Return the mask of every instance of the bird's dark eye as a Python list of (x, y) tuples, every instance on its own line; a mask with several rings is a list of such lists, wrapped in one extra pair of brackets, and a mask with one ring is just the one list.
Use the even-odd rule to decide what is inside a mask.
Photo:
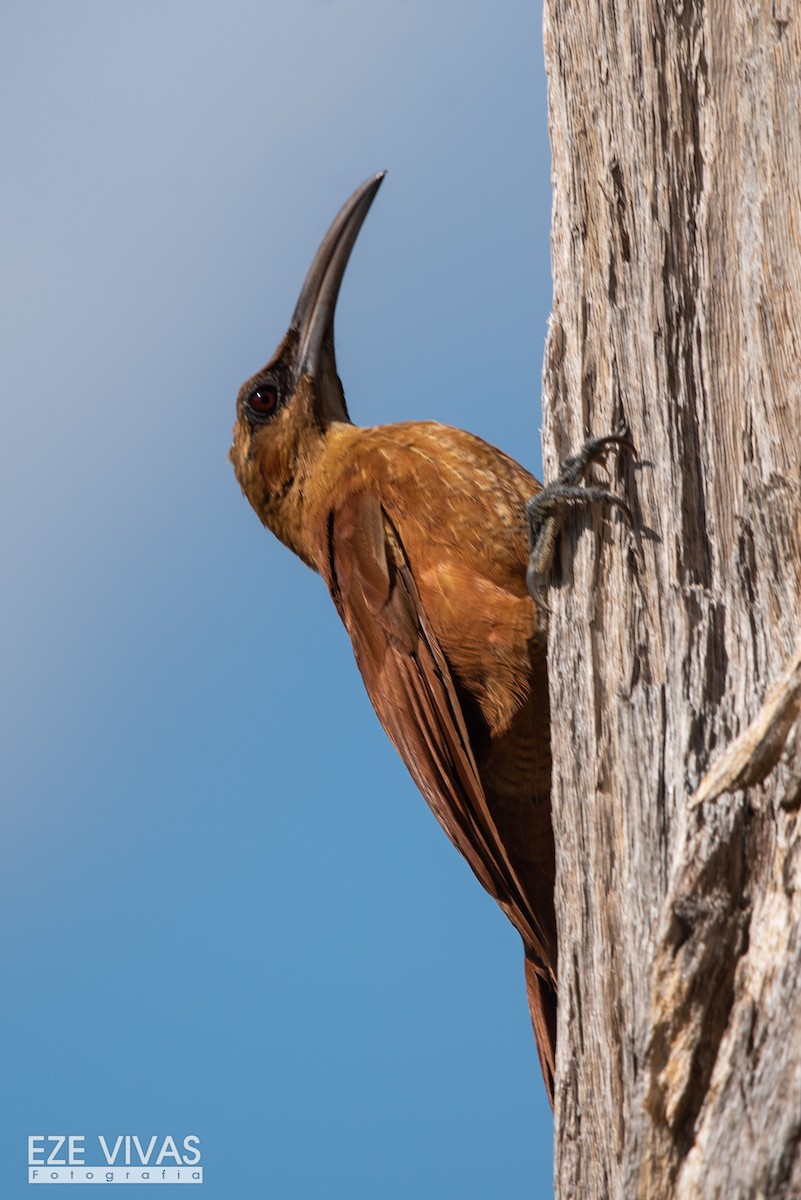
[(273, 383), (262, 383), (259, 387), (253, 390), (248, 396), (247, 405), (256, 417), (268, 417), (274, 414), (278, 406), (278, 388)]

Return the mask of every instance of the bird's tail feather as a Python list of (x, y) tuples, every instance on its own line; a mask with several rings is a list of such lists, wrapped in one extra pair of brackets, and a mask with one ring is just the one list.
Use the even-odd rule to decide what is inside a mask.
[(541, 1068), (548, 1097), (552, 1108), (554, 1104), (557, 1004), (556, 991), (549, 973), (540, 961), (527, 950), (525, 958), (525, 975), (530, 1014)]

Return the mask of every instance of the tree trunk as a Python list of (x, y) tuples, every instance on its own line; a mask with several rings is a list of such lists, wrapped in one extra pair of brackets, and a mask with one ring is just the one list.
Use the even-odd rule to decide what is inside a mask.
[(612, 487), (627, 498), (634, 518), (594, 511), (566, 521), (557, 551), (549, 639), (559, 931), (559, 1053), (556, 1106), (556, 1191), (559, 1197), (800, 1197), (801, 1193), (801, 741), (797, 718), (801, 697), (801, 9), (789, 0), (545, 0), (545, 42), (554, 186), (552, 246), (555, 297), (544, 367), (544, 435), (547, 479), (586, 436), (628, 425), (639, 457), (610, 464)]

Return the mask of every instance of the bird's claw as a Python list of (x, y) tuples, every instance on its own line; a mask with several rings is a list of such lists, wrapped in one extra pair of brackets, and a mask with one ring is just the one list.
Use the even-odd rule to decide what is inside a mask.
[(587, 440), (577, 454), (567, 457), (562, 463), (557, 483), (570, 485), (579, 483), (590, 465), (603, 457), (609, 448), (613, 447), (619, 450), (624, 450), (636, 457), (636, 449), (630, 438), (624, 434), (614, 434)]
[(589, 466), (600, 459), (612, 448), (625, 451), (636, 456), (636, 449), (629, 436), (621, 433), (587, 440), (579, 452), (563, 460), (558, 479), (547, 485), (527, 503), (526, 509), (529, 526), (530, 553), (527, 574), (528, 590), (538, 609), (546, 613), (550, 610), (544, 598), (547, 588), (547, 577), (552, 561), (555, 543), (564, 509), (570, 506), (599, 504), (617, 507), (632, 525), (633, 516), (627, 503), (608, 489), (594, 485), (584, 486), (581, 482)]

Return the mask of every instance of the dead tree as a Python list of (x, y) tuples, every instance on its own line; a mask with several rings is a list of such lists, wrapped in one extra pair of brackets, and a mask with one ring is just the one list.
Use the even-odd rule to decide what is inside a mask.
[(801, 8), (790, 0), (546, 0), (544, 25), (554, 186), (552, 246), (555, 296), (544, 369), (544, 434), (547, 477), (586, 436), (628, 426), (640, 458), (609, 465), (634, 514), (579, 513), (563, 526), (555, 567), (549, 647), (560, 934), (559, 1056), (556, 1107), (556, 1176), (558, 1197), (800, 1197), (801, 1193), (801, 802), (801, 430)]

